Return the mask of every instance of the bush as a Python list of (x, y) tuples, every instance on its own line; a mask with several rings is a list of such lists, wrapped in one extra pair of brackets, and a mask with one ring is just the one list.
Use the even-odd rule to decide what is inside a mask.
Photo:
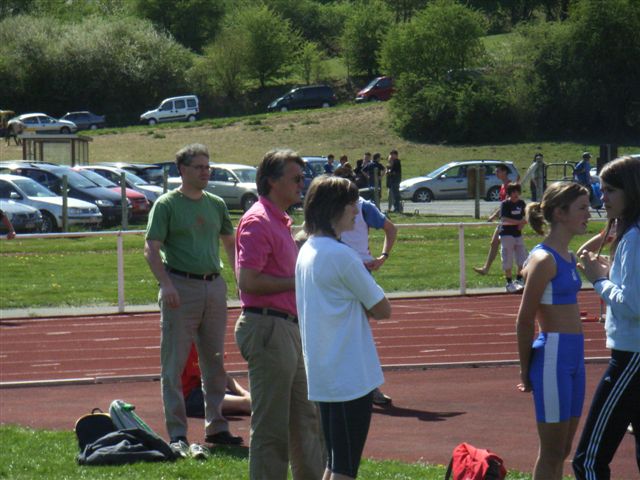
[(164, 97), (186, 92), (185, 73), (192, 61), (192, 54), (165, 35), (158, 33), (148, 21), (122, 17), (88, 17), (77, 23), (64, 23), (54, 19), (29, 16), (16, 16), (4, 19), (0, 24), (0, 57), (5, 59), (0, 65), (0, 82), (3, 86), (0, 96), (0, 104), (18, 112), (44, 111), (54, 116), (61, 115), (70, 110), (89, 109), (107, 116), (110, 124), (135, 122), (141, 112), (157, 104)]

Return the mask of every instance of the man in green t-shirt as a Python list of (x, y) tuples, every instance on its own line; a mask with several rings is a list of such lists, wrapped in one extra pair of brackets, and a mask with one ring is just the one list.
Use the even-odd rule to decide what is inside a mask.
[(177, 152), (176, 161), (182, 180), (180, 187), (161, 196), (155, 203), (149, 215), (144, 255), (160, 286), (159, 303), (161, 310), (161, 385), (166, 425), (172, 448), (177, 454), (188, 455), (187, 419), (181, 383), (181, 377), (192, 343), (196, 344), (202, 373), (202, 388), (205, 399), (205, 442), (217, 444), (241, 444), (243, 439), (229, 434), (228, 423), (221, 411), (226, 385), (226, 374), (224, 368), (224, 339), (227, 321), (226, 284), (220, 274), (222, 266), (219, 245), (221, 240), (231, 266), (235, 264), (235, 247), (234, 230), (225, 203), (221, 198), (206, 191), (210, 174), (209, 153), (205, 145), (191, 144)]

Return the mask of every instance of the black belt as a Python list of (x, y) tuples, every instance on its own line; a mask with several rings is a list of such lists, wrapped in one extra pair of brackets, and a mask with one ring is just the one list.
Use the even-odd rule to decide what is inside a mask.
[(206, 281), (211, 281), (219, 277), (220, 273), (201, 274), (197, 274), (186, 272), (172, 268), (173, 267), (165, 266), (166, 270), (170, 273), (190, 279), (194, 279)]
[(298, 317), (285, 312), (268, 308), (250, 307), (244, 307), (242, 312), (247, 312), (269, 316), (273, 316), (285, 319), (294, 323), (298, 323)]

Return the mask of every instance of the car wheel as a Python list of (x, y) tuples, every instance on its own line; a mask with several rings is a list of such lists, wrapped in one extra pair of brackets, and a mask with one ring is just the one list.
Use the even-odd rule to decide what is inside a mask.
[(43, 220), (41, 228), (41, 233), (54, 233), (57, 229), (57, 225), (56, 221), (54, 217), (49, 211), (41, 210), (42, 216), (43, 216)]
[(67, 127), (62, 127), (60, 130), (61, 134), (68, 134), (70, 133), (70, 129)]
[(89, 127), (90, 130), (97, 130), (98, 126), (95, 124), (91, 124)]
[(154, 118), (152, 118), (148, 120), (148, 125), (151, 125), (152, 126), (157, 124), (157, 120)]
[(187, 119), (188, 122), (195, 122), (196, 120), (196, 116), (194, 115), (189, 115)]
[(327, 102), (323, 102), (322, 107), (323, 108), (329, 108), (330, 106), (331, 105)]
[(433, 199), (433, 194), (429, 189), (425, 188), (420, 188), (414, 193), (413, 197), (413, 201), (416, 202), (431, 202)]
[(495, 187), (490, 188), (488, 192), (487, 193), (486, 200), (489, 201), (499, 201), (500, 199), (499, 197), (500, 187), (495, 186)]
[(243, 197), (241, 201), (241, 206), (243, 211), (246, 212), (257, 200), (258, 199), (254, 196), (256, 195), (248, 194)]
[(285, 106), (284, 106), (280, 108), (280, 111), (283, 112), (287, 112), (288, 110), (289, 109)]

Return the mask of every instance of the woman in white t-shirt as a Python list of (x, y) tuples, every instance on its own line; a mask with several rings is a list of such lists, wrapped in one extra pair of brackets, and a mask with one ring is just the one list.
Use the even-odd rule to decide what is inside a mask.
[(319, 403), (328, 458), (323, 480), (356, 478), (370, 423), (372, 408), (372, 391), (383, 383), (383, 375), (368, 320), (368, 316), (378, 319), (389, 318), (391, 311), (390, 303), (355, 251), (339, 241), (341, 233), (353, 228), (357, 212), (358, 188), (345, 178), (322, 176), (314, 179), (305, 198), (305, 230), (309, 236), (299, 253), (296, 268), (296, 298), (307, 378), (309, 399)]

